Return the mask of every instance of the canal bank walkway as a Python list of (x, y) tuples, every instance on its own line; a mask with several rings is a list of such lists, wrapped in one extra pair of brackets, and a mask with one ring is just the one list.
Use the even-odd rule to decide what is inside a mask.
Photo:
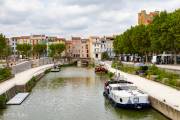
[(114, 73), (120, 73), (120, 75), (124, 76), (127, 80), (134, 83), (138, 88), (147, 93), (151, 96), (159, 100), (160, 101), (161, 101), (175, 109), (179, 111), (180, 111), (180, 91), (177, 90), (168, 86), (166, 86), (162, 84), (149, 80), (139, 76), (126, 73), (119, 70), (117, 70), (111, 67), (111, 62), (102, 62), (108, 69), (110, 71)]
[(6, 81), (5, 81), (1, 83), (0, 84), (0, 95), (4, 93), (16, 85), (23, 85), (27, 83), (32, 77), (44, 72), (45, 70), (52, 67), (54, 65), (52, 64), (47, 64), (49, 65), (45, 65), (38, 67), (29, 69), (20, 73), (16, 74), (15, 73), (15, 77)]
[[(171, 70), (180, 71), (180, 65), (174, 65), (170, 64), (172, 65), (155, 65), (158, 67), (163, 69), (167, 69)], [(136, 63), (130, 62), (121, 62), (124, 64), (134, 65)], [(148, 64), (151, 65), (153, 64)]]

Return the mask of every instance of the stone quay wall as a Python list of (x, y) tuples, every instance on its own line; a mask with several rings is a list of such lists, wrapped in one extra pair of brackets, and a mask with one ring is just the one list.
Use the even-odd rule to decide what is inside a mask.
[(168, 105), (164, 102), (160, 101), (157, 99), (151, 96), (150, 95), (149, 99), (152, 107), (164, 115), (168, 118), (172, 119), (173, 120), (180, 120), (180, 111), (179, 111), (176, 109), (175, 109), (172, 107)]
[(40, 66), (53, 63), (53, 62), (52, 58), (39, 58), (41, 59), (32, 60), (23, 62), (16, 65), (12, 66), (12, 74), (16, 74), (26, 70), (29, 69)]

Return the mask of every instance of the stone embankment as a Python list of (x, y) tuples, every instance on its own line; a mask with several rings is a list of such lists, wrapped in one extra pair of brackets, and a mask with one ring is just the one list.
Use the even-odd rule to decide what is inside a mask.
[[(31, 90), (31, 89), (39, 79), (43, 76), (44, 76), (46, 70), (51, 68), (55, 64), (50, 64), (44, 65), (37, 67), (33, 68), (29, 66), (26, 66), (30, 63), (23, 63), (19, 65), (18, 66), (16, 70), (19, 70), (18, 68), (19, 66), (23, 67), (25, 64), (26, 70), (22, 72), (18, 71), (15, 71), (18, 73), (14, 75), (16, 76), (15, 77), (1, 83), (0, 84), (0, 108), (4, 108), (5, 104), (5, 102), (15, 96), (17, 93), (22, 92), (26, 92)], [(21, 66), (22, 64), (23, 66)]]

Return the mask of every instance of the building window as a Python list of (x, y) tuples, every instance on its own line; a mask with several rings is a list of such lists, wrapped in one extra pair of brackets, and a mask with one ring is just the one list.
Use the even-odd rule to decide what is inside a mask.
[(96, 54), (96, 58), (98, 58), (98, 54)]
[(120, 98), (120, 102), (123, 102), (122, 98)]

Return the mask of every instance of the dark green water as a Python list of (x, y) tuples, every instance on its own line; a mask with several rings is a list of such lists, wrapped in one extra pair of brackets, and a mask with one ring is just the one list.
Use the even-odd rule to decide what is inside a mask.
[(0, 120), (167, 120), (166, 118), (156, 111), (152, 109), (143, 110), (139, 111), (131, 110), (120, 109), (112, 107), (108, 100), (105, 99), (102, 94), (103, 90), (103, 83), (108, 78), (99, 75), (95, 75), (93, 69), (79, 68), (64, 68), (61, 72), (57, 73), (50, 73), (45, 76), (42, 80), (37, 83), (31, 94), (21, 105), (13, 106), (8, 106), (8, 108), (4, 110), (0, 110)]

